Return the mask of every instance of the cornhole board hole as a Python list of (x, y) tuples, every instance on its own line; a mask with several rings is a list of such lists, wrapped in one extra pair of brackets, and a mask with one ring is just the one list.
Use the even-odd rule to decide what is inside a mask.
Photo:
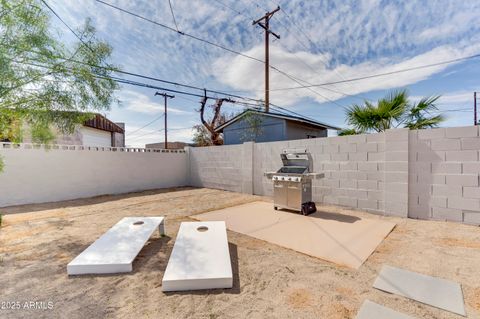
[(182, 222), (162, 281), (162, 290), (166, 292), (171, 291), (180, 291), (221, 288), (233, 288), (233, 281), (231, 263), (225, 222), (221, 221), (211, 221), (209, 222)]
[(164, 223), (164, 217), (125, 217), (116, 224), (67, 265), (67, 271), (68, 275), (94, 274), (102, 274), (131, 272), (133, 261), (156, 229), (158, 229), (161, 235), (165, 234)]
[(402, 296), (429, 305), (458, 314), (464, 316), (466, 315), (464, 304), (463, 295), (461, 287), (458, 283), (451, 281), (414, 272), (386, 265), (384, 265), (380, 273), (374, 282), (373, 287), (380, 290)]
[(415, 318), (393, 310), (384, 306), (375, 303), (369, 300), (365, 300), (360, 309), (355, 319), (373, 319), (377, 318), (386, 319), (415, 319)]

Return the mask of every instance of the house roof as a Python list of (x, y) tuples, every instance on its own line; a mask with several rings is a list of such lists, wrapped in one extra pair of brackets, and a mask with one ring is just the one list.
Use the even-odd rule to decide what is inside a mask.
[(253, 113), (265, 116), (284, 119), (288, 121), (296, 122), (308, 125), (314, 127), (327, 129), (338, 130), (342, 129), (331, 125), (330, 125), (317, 121), (311, 119), (298, 116), (294, 116), (280, 113), (270, 112), (265, 112), (253, 109), (248, 109), (221, 125), (216, 128), (215, 127), (215, 131), (221, 133), (225, 127), (229, 126), (243, 117), (248, 113)]
[(111, 121), (101, 114), (95, 113), (93, 118), (84, 122), (84, 126), (111, 132), (124, 133), (124, 129), (115, 123)]

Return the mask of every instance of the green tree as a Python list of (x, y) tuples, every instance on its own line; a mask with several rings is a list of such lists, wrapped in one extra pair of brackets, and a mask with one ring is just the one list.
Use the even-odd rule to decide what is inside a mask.
[(82, 28), (75, 32), (81, 40), (69, 46), (62, 43), (56, 30), (51, 30), (49, 11), (40, 0), (0, 0), (0, 141), (21, 142), (23, 137), (23, 126), (27, 123), (34, 142), (47, 143), (54, 139), (53, 128), (65, 134), (71, 133), (77, 125), (90, 118), (93, 112), (109, 110), (111, 103), (116, 101), (114, 92), (119, 86), (110, 76), (118, 68), (108, 62), (113, 50), (107, 43), (95, 38), (95, 29), (88, 19)]
[(246, 126), (241, 135), (240, 139), (244, 142), (251, 141), (255, 141), (256, 138), (263, 133), (262, 124), (262, 117), (255, 113), (251, 111), (247, 110), (246, 114), (243, 117), (244, 122)]
[(213, 144), (211, 138), (210, 133), (203, 124), (198, 124), (198, 125), (194, 125), (192, 129), (193, 129), (194, 132), (193, 141), (197, 147), (201, 147), (214, 145)]
[(408, 113), (406, 117), (405, 126), (411, 129), (422, 129), (436, 127), (446, 119), (443, 115), (431, 115), (431, 112), (437, 110), (435, 103), (441, 96), (434, 96), (432, 97), (428, 97), (422, 98), (419, 102), (415, 104), (410, 108)]
[(407, 92), (404, 90), (400, 91), (393, 91), (386, 97), (381, 99), (375, 104), (365, 101), (364, 105), (353, 105), (346, 110), (347, 123), (354, 128), (345, 133), (352, 133), (382, 132), (388, 129), (394, 128), (402, 126), (413, 129), (420, 129), (434, 127), (438, 126), (445, 118), (439, 114), (435, 116), (430, 113), (437, 109), (434, 103), (438, 100), (439, 96), (424, 98), (415, 104), (410, 103)]
[(339, 131), (338, 132), (338, 136), (340, 136), (355, 135), (359, 133), (354, 129), (348, 128), (347, 129), (343, 129)]

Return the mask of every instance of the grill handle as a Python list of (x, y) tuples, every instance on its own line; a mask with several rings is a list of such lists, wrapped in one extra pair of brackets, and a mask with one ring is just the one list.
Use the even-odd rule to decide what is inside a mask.
[(266, 172), (265, 171), (264, 176), (270, 179), (277, 173), (275, 172)]

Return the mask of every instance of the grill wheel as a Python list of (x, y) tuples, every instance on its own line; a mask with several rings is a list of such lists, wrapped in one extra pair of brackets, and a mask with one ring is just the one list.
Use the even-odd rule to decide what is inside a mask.
[(301, 207), (301, 213), (305, 216), (307, 216), (309, 214), (315, 213), (316, 211), (316, 206), (314, 202), (305, 202), (307, 203), (303, 203)]

